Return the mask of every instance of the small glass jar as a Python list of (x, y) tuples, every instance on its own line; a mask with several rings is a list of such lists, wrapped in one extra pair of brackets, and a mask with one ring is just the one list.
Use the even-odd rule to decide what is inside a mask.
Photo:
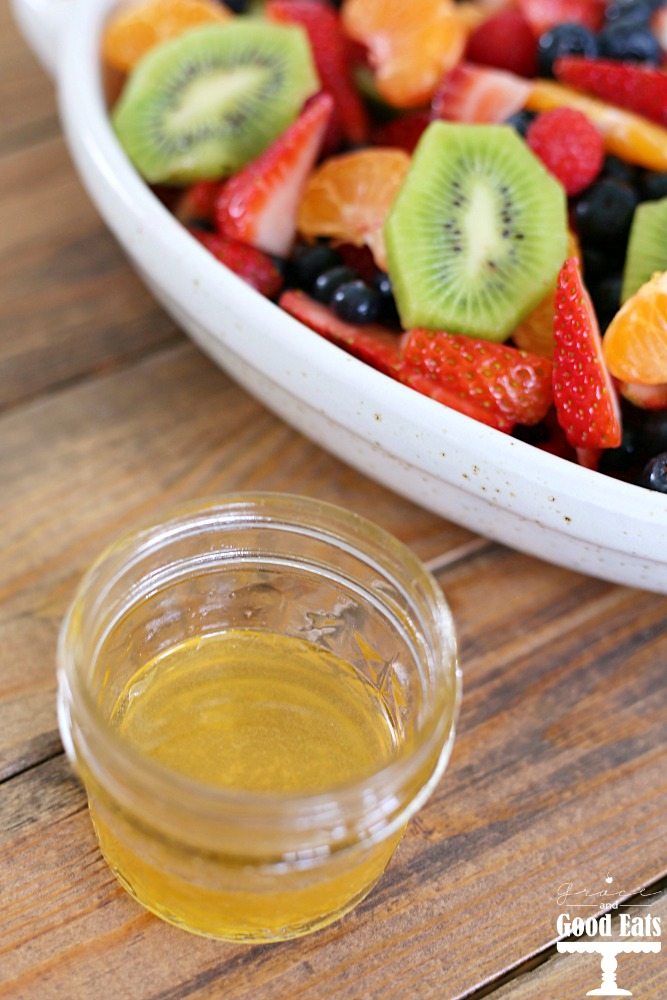
[[(129, 534), (103, 553), (84, 578), (62, 627), (59, 645), (59, 720), (64, 745), (85, 786), (100, 848), (119, 880), (138, 901), (164, 919), (206, 936), (245, 941), (281, 940), (307, 933), (336, 919), (364, 898), (386, 867), (409, 820), (433, 790), (450, 756), (460, 695), (460, 679), (452, 619), (440, 587), (410, 550), (372, 523), (335, 506), (296, 496), (259, 493), (228, 496), (176, 510), (162, 522)], [(398, 739), (391, 758), (363, 780), (307, 795), (231, 791), (199, 782), (161, 766), (124, 740), (110, 721), (113, 704), (129, 679), (147, 662), (186, 639), (239, 627), (266, 630), (322, 645), (358, 670), (381, 693)]]

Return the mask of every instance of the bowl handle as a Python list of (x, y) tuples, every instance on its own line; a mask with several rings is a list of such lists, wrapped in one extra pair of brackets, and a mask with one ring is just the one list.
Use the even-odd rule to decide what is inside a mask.
[(57, 73), (57, 63), (61, 35), (70, 15), (73, 5), (72, 0), (11, 0), (15, 20), (28, 43), (46, 71), (54, 78)]

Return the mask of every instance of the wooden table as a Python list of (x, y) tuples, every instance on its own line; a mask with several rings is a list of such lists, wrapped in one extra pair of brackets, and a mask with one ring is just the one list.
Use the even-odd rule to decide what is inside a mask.
[[(624, 901), (650, 890), (652, 912), (667, 924), (667, 895), (664, 890), (667, 795), (667, 601), (584, 577), (514, 553), (430, 515), (369, 482), (281, 423), (237, 387), (182, 336), (144, 290), (95, 214), (75, 176), (59, 135), (51, 88), (16, 35), (5, 4), (0, 10), (0, 410), (0, 997), (42, 1000), (176, 1000), (211, 997), (239, 1000), (449, 1000), (462, 997), (574, 1000), (599, 984), (599, 957), (556, 953), (557, 890), (564, 881), (592, 891), (611, 886)], [(149, 916), (120, 889), (96, 849), (81, 789), (68, 770), (57, 734), (54, 707), (54, 650), (59, 622), (86, 565), (121, 529), (166, 505), (201, 495), (248, 487), (296, 491), (334, 501), (371, 516), (436, 564), (457, 621), (461, 643), (465, 693), (457, 745), (445, 779), (412, 826), (378, 889), (344, 921), (307, 939), (274, 946), (239, 947), (189, 936)], [(619, 980), (639, 998), (667, 997), (667, 944), (662, 954), (620, 957)]]

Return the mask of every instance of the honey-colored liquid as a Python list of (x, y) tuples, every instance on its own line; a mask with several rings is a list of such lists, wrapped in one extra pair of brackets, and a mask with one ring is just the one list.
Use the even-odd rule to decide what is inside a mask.
[[(302, 794), (332, 791), (368, 776), (390, 760), (396, 749), (396, 734), (380, 693), (351, 665), (310, 642), (270, 632), (234, 629), (186, 641), (144, 665), (127, 683), (113, 709), (111, 721), (125, 740), (162, 766), (212, 787), (257, 793)], [(345, 863), (333, 857), (309, 871), (252, 872), (252, 865), (234, 871), (233, 859), (207, 860), (170, 857), (178, 845), (151, 846), (146, 830), (135, 830), (131, 822), (91, 799), (91, 810), (104, 854), (126, 887), (150, 910), (200, 933), (235, 939), (278, 939), (305, 932), (335, 919), (366, 894), (385, 867), (401, 834), (373, 846), (348, 850)]]

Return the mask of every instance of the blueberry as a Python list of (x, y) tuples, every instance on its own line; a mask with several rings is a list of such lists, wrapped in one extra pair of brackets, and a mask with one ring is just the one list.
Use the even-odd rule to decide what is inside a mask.
[(619, 244), (626, 241), (638, 198), (636, 193), (628, 184), (612, 179), (602, 179), (590, 187), (578, 200), (574, 212), (578, 230), (583, 240), (609, 247), (615, 242)]
[(313, 246), (305, 246), (297, 247), (293, 254), (290, 264), (292, 283), (298, 287), (310, 290), (318, 276), (322, 273), (341, 264), (340, 255), (330, 247), (324, 244), (317, 244)]
[(622, 277), (619, 273), (606, 277), (591, 286), (590, 291), (601, 331), (607, 328), (619, 309), (622, 283)]
[(625, 161), (613, 155), (607, 155), (605, 159), (602, 172), (605, 177), (616, 179), (624, 182), (632, 187), (637, 185), (639, 177), (639, 170), (636, 166)]
[(249, 0), (224, 0), (224, 5), (234, 13), (237, 14), (242, 14), (247, 12), (249, 5)]
[(364, 282), (358, 279), (341, 284), (336, 290), (331, 301), (331, 307), (338, 317), (348, 323), (359, 325), (375, 322), (379, 318), (381, 307), (381, 301), (379, 293)]
[(525, 137), (529, 126), (536, 116), (536, 113), (526, 110), (522, 110), (515, 113), (506, 119), (504, 124), (513, 127), (520, 136)]
[(642, 0), (611, 0), (605, 11), (605, 22), (610, 25), (620, 22), (628, 26), (645, 26), (649, 24), (653, 12), (651, 4)]
[(380, 270), (373, 278), (373, 286), (382, 299), (393, 299), (393, 288), (391, 280), (388, 274)]
[(538, 41), (538, 67), (540, 76), (553, 77), (553, 63), (559, 57), (569, 55), (580, 55), (595, 59), (598, 54), (598, 43), (595, 35), (587, 28), (578, 24), (565, 23), (556, 26), (543, 34)]
[(636, 62), (657, 66), (661, 60), (661, 49), (657, 40), (648, 27), (627, 25), (622, 20), (605, 28), (598, 34), (599, 50), (601, 57), (617, 60)]
[(639, 187), (641, 200), (655, 200), (667, 197), (667, 173), (658, 173), (647, 171), (641, 179)]
[(333, 296), (337, 289), (343, 284), (352, 282), (358, 276), (350, 268), (340, 265), (327, 270), (318, 275), (312, 287), (312, 294), (315, 299), (325, 304), (330, 304)]
[(392, 283), (389, 275), (383, 272), (379, 272), (374, 276), (373, 283), (373, 287), (380, 297), (381, 307), (380, 317), (383, 323), (393, 326), (400, 326), (400, 320), (394, 296)]
[(663, 493), (667, 493), (667, 452), (662, 452), (651, 459), (645, 467), (640, 477), (639, 484), (645, 488)]

